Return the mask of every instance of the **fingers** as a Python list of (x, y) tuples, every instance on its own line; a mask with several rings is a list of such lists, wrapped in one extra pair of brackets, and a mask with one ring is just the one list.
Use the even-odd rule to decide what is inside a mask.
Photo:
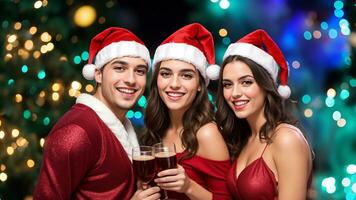
[(154, 187), (152, 187), (145, 190), (137, 190), (135, 194), (133, 199), (138, 200), (158, 200), (160, 197), (160, 192), (159, 194), (160, 188), (156, 186)]
[(185, 173), (185, 171), (183, 167), (179, 165), (178, 166), (177, 168), (176, 168), (164, 170), (158, 173), (157, 176), (159, 177), (170, 176), (174, 176), (178, 174)]

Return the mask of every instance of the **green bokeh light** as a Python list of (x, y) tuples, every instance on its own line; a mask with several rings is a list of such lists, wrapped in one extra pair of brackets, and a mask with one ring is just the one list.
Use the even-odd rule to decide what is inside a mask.
[(126, 115), (128, 119), (129, 117), (129, 119), (132, 118), (133, 118), (134, 114), (135, 113), (131, 110), (129, 110)]
[(350, 95), (349, 91), (345, 89), (343, 89), (340, 93), (340, 98), (343, 100), (347, 99)]
[(37, 75), (38, 79), (44, 79), (46, 76), (46, 74), (44, 70), (40, 70)]
[(73, 60), (75, 64), (80, 64), (81, 60), (81, 57), (79, 56), (75, 56)]
[(304, 104), (309, 104), (311, 102), (311, 98), (310, 95), (306, 94), (304, 96), (303, 94), (302, 101)]
[(28, 71), (28, 66), (27, 65), (23, 65), (21, 69), (21, 70), (23, 73), (27, 73)]
[(26, 119), (29, 119), (31, 116), (31, 112), (29, 110), (25, 110), (23, 113), (23, 117)]
[(50, 118), (49, 117), (45, 117), (43, 120), (43, 124), (46, 126), (49, 125), (50, 121)]
[(10, 85), (14, 84), (14, 80), (13, 79), (9, 79), (7, 84), (10, 86)]
[(142, 113), (140, 111), (136, 111), (134, 114), (134, 117), (137, 119), (139, 119), (143, 117)]
[(87, 51), (83, 51), (85, 52), (82, 52), (81, 57), (83, 61), (87, 61), (89, 57), (89, 53)]
[(138, 100), (138, 104), (139, 106), (145, 108), (143, 107), (147, 107), (146, 106), (147, 101), (145, 96), (140, 96), (142, 97)]

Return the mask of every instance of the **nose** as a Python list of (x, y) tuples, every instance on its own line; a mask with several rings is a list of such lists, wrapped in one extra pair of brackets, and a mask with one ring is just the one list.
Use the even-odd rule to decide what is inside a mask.
[(170, 85), (170, 86), (172, 89), (176, 89), (180, 87), (180, 81), (178, 76), (176, 75), (175, 74), (172, 78)]
[(242, 92), (238, 85), (235, 85), (233, 88), (232, 97), (234, 98), (238, 98), (242, 96)]
[(134, 85), (136, 81), (135, 73), (134, 70), (128, 70), (128, 72), (125, 76), (125, 80), (124, 78), (126, 84), (129, 85)]

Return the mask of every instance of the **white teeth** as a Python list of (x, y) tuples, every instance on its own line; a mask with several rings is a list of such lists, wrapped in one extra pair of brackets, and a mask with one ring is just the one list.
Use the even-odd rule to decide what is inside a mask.
[(167, 93), (169, 96), (176, 97), (180, 97), (184, 95), (182, 93), (178, 93), (169, 92)]
[(135, 93), (135, 90), (131, 89), (119, 88), (118, 90), (123, 93), (131, 94)]
[(248, 101), (238, 101), (234, 102), (235, 107), (236, 106), (239, 106), (244, 105), (248, 103)]

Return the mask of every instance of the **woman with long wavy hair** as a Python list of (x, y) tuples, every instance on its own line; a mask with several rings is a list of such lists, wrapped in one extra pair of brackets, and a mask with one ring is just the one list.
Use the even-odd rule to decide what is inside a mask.
[[(245, 36), (237, 42), (230, 45), (225, 53), (218, 84), (216, 119), (227, 143), (234, 162), (227, 179), (229, 189), (234, 199), (274, 200), (279, 199), (297, 200), (306, 199), (308, 186), (310, 182), (312, 163), (312, 157), (309, 145), (303, 134), (297, 126), (297, 122), (289, 114), (286, 107), (289, 102), (290, 89), (287, 85), (288, 73), (288, 66), (280, 49), (265, 31), (258, 30)], [(278, 81), (280, 85), (277, 89)]]
[(215, 62), (213, 39), (211, 33), (200, 24), (194, 23), (181, 28), (166, 39), (156, 50), (153, 63), (154, 69), (145, 115), (145, 123), (146, 129), (140, 142), (146, 145), (153, 145), (159, 142), (175, 144), (177, 151), (178, 168), (165, 170), (158, 173), (155, 183), (168, 193), (169, 198), (180, 199), (230, 199), (226, 184), (226, 175), (231, 165), (227, 147), (214, 120), (213, 106), (208, 99), (207, 85), (209, 80), (206, 74), (206, 68)]

